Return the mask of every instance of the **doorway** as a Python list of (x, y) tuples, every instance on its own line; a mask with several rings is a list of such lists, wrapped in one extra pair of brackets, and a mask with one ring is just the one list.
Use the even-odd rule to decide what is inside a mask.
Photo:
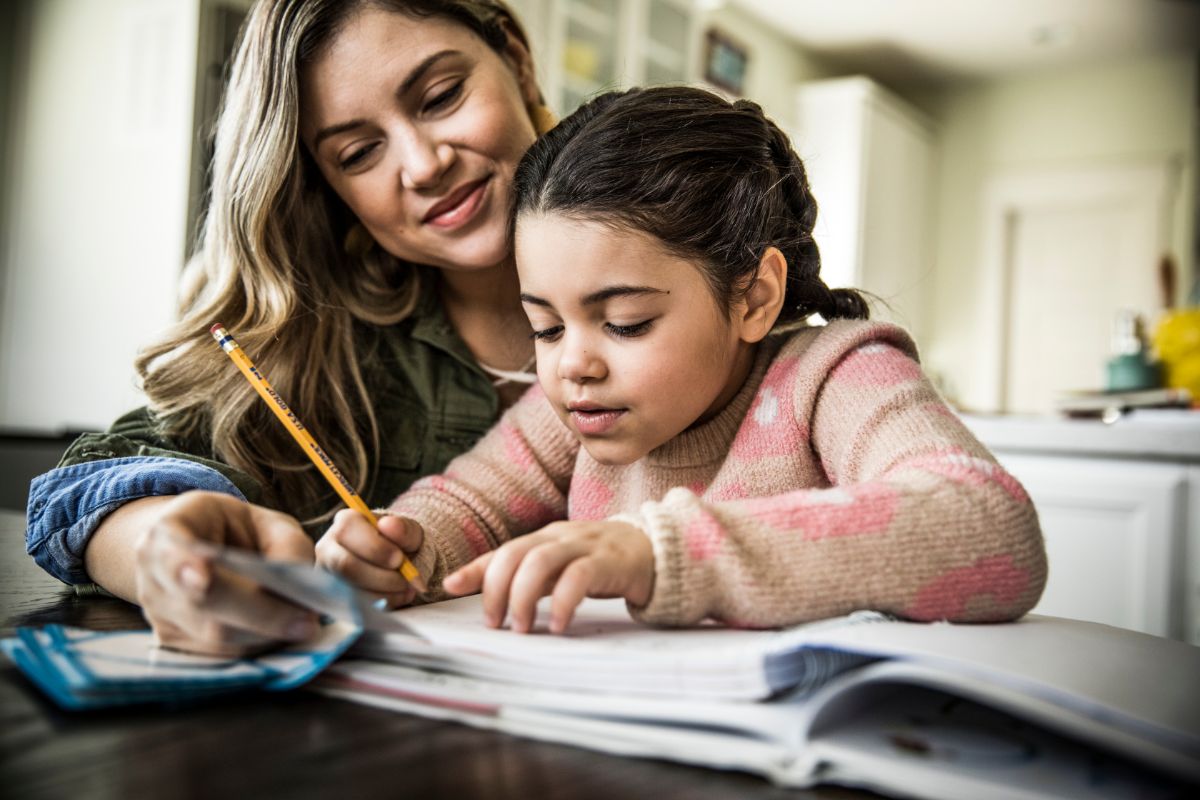
[(987, 223), (999, 274), (996, 301), (1000, 327), (995, 354), (997, 407), (1005, 413), (1052, 414), (1057, 398), (1070, 391), (1103, 389), (1113, 321), (1118, 311), (1131, 308), (1152, 325), (1162, 306), (1157, 264), (1170, 240), (1169, 226), (1177, 167), (1169, 164), (1119, 165), (1003, 177), (993, 184), (989, 196)]

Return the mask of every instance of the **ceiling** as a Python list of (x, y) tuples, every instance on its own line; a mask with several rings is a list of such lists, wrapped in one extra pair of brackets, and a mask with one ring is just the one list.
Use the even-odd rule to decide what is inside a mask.
[(914, 86), (937, 85), (1012, 74), (1040, 68), (1088, 63), (1160, 52), (1186, 50), (1200, 53), (1200, 0), (723, 0), (746, 11), (842, 69), (887, 75), (892, 83)]

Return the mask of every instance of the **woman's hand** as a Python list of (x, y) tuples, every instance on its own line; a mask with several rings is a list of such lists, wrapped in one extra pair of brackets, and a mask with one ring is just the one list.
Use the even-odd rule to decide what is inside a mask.
[(552, 596), (550, 630), (561, 634), (568, 626), (577, 607), (584, 597), (622, 597), (636, 606), (645, 605), (651, 597), (654, 580), (654, 557), (650, 539), (638, 528), (627, 523), (610, 521), (569, 521), (553, 523), (537, 532), (520, 537), (462, 567), (443, 581), (443, 588), (452, 594), (465, 595), (482, 590), (486, 624), (499, 628), (508, 612), (512, 617), (512, 629), (526, 633), (533, 628), (538, 600), (545, 595)]
[(225, 656), (241, 656), (260, 651), (281, 641), (303, 641), (317, 632), (317, 616), (271, 594), (252, 581), (229, 572), (213, 562), (214, 545), (236, 547), (261, 553), (264, 557), (312, 563), (313, 544), (294, 517), (220, 493), (193, 491), (171, 498), (155, 498), (154, 513), (135, 544), (136, 600), (163, 645), (179, 649)]
[(412, 558), (423, 543), (423, 531), (419, 524), (406, 518), (384, 514), (379, 517), (379, 529), (374, 528), (359, 512), (344, 508), (335, 515), (333, 523), (316, 545), (316, 558), (318, 564), (342, 576), (355, 585), (384, 599), (391, 608), (407, 605), (415, 599), (415, 590), (398, 571), (406, 552)]

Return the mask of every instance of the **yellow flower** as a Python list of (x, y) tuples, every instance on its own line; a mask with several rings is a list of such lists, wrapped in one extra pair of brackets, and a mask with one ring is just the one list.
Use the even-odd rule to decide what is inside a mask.
[(1166, 369), (1166, 378), (1168, 386), (1176, 388), (1187, 388), (1195, 398), (1200, 398), (1200, 307), (1169, 312), (1159, 323), (1154, 331), (1153, 344)]

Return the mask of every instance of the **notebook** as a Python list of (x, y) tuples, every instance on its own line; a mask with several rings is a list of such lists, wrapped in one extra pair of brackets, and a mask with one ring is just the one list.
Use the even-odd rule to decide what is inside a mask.
[(547, 633), (545, 607), (532, 634), (486, 628), (479, 596), (382, 613), (340, 579), (309, 566), (266, 561), (231, 550), (217, 556), (221, 564), (324, 616), (317, 638), (255, 659), (210, 659), (158, 649), (148, 630), (99, 634), (58, 628), (24, 629), (2, 647), (27, 675), (65, 708), (92, 708), (128, 702), (183, 702), (221, 691), (308, 686), (328, 694), (381, 707), (614, 753), (753, 772), (786, 787), (835, 783), (911, 797), (1179, 797), (1183, 786), (1200, 783), (1200, 647), (1097, 624), (1032, 615), (1014, 623), (991, 625), (918, 624), (870, 612), (780, 630), (752, 631), (702, 625), (686, 629), (651, 628), (631, 621), (621, 600), (585, 600), (566, 636)]
[(585, 600), (566, 636), (549, 635), (543, 624), (528, 636), (484, 627), (479, 596), (393, 612), (386, 624), (367, 631), (344, 659), (317, 678), (315, 689), (352, 700), (595, 749), (755, 772), (788, 787), (833, 782), (922, 797), (1099, 797), (1171, 796), (1181, 782), (1200, 782), (1200, 647), (1094, 623), (1031, 615), (1015, 623), (988, 625), (904, 623), (870, 611), (778, 631), (748, 631), (709, 626), (680, 630), (649, 628), (631, 621), (621, 600)]

